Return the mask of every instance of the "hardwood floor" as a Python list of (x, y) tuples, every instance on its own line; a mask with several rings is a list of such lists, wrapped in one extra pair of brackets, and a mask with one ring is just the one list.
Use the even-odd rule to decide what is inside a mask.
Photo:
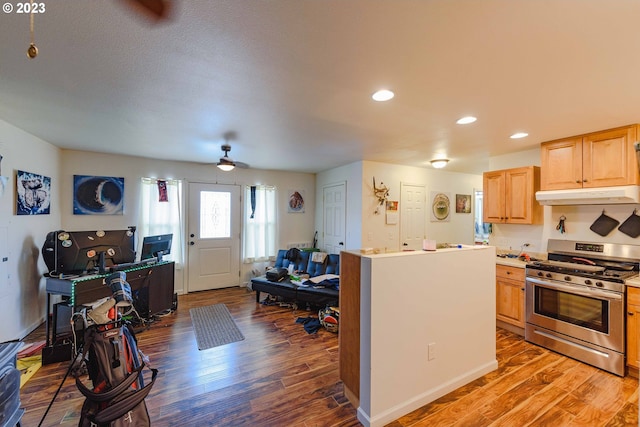
[[(242, 287), (179, 296), (178, 310), (152, 324), (150, 328), (138, 333), (139, 346), (161, 374), (146, 401), (154, 427), (171, 426), (359, 426), (355, 409), (345, 398), (338, 373), (338, 336), (322, 329), (317, 334), (309, 335), (294, 319), (318, 314), (301, 310), (256, 304), (254, 295)], [(638, 381), (629, 377), (621, 378), (525, 342), (522, 338), (502, 329), (497, 329), (498, 369), (389, 424), (393, 427), (454, 426), (638, 426)], [(246, 340), (203, 351), (198, 351), (188, 309), (216, 303), (226, 304)], [(36, 426), (66, 373), (68, 362), (44, 365), (21, 390), (22, 405), (26, 410), (22, 426)], [(65, 382), (42, 426), (76, 425), (83, 399), (70, 376)], [(40, 327), (26, 341), (42, 339), (43, 333)]]

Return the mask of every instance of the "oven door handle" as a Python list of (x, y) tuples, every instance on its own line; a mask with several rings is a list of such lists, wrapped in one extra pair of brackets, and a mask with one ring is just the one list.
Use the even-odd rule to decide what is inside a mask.
[(622, 294), (598, 290), (584, 291), (584, 287), (568, 284), (552, 283), (529, 277), (527, 277), (525, 282), (529, 282), (546, 287), (546, 288), (560, 290), (568, 292), (587, 297), (597, 298), (609, 300), (622, 300), (623, 298)]

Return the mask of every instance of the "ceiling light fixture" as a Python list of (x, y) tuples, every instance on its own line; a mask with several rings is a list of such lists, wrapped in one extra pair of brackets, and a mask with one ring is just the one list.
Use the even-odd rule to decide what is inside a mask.
[(523, 138), (528, 136), (528, 133), (524, 132), (517, 132), (510, 136), (511, 139), (518, 139)]
[(372, 99), (380, 102), (387, 101), (393, 98), (395, 95), (392, 91), (385, 89), (383, 89), (376, 92), (372, 95)]
[(476, 117), (470, 116), (466, 116), (461, 118), (455, 123), (460, 124), (469, 124), (474, 122), (478, 119)]
[(232, 170), (236, 167), (232, 164), (229, 164), (220, 162), (220, 163), (217, 164), (217, 167), (223, 171), (227, 172)]
[(236, 166), (234, 161), (227, 156), (231, 148), (229, 144), (225, 143), (221, 148), (224, 153), (224, 156), (220, 158), (219, 162), (217, 163), (217, 167), (223, 171), (227, 172), (233, 170)]
[(440, 169), (445, 167), (449, 161), (448, 159), (435, 159), (430, 162), (433, 167), (437, 169)]

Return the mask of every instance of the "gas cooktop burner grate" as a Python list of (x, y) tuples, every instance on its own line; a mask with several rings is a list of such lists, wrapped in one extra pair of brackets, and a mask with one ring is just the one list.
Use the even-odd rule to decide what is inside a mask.
[(626, 280), (638, 275), (638, 271), (631, 271), (617, 270), (613, 268), (609, 268), (586, 265), (576, 263), (545, 261), (547, 262), (536, 262), (527, 264), (527, 268), (532, 268), (553, 273), (563, 274), (610, 281), (622, 283)]

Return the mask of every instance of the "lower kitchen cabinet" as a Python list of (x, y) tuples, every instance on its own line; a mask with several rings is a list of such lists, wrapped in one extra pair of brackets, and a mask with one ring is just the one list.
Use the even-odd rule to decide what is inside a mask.
[(626, 344), (627, 352), (627, 366), (631, 368), (635, 368), (636, 372), (640, 366), (638, 359), (639, 354), (638, 347), (639, 342), (638, 337), (638, 333), (640, 333), (640, 288), (628, 286), (627, 289), (627, 346)]
[(525, 327), (524, 299), (525, 297), (525, 269), (497, 264), (496, 267), (496, 319), (521, 328)]

